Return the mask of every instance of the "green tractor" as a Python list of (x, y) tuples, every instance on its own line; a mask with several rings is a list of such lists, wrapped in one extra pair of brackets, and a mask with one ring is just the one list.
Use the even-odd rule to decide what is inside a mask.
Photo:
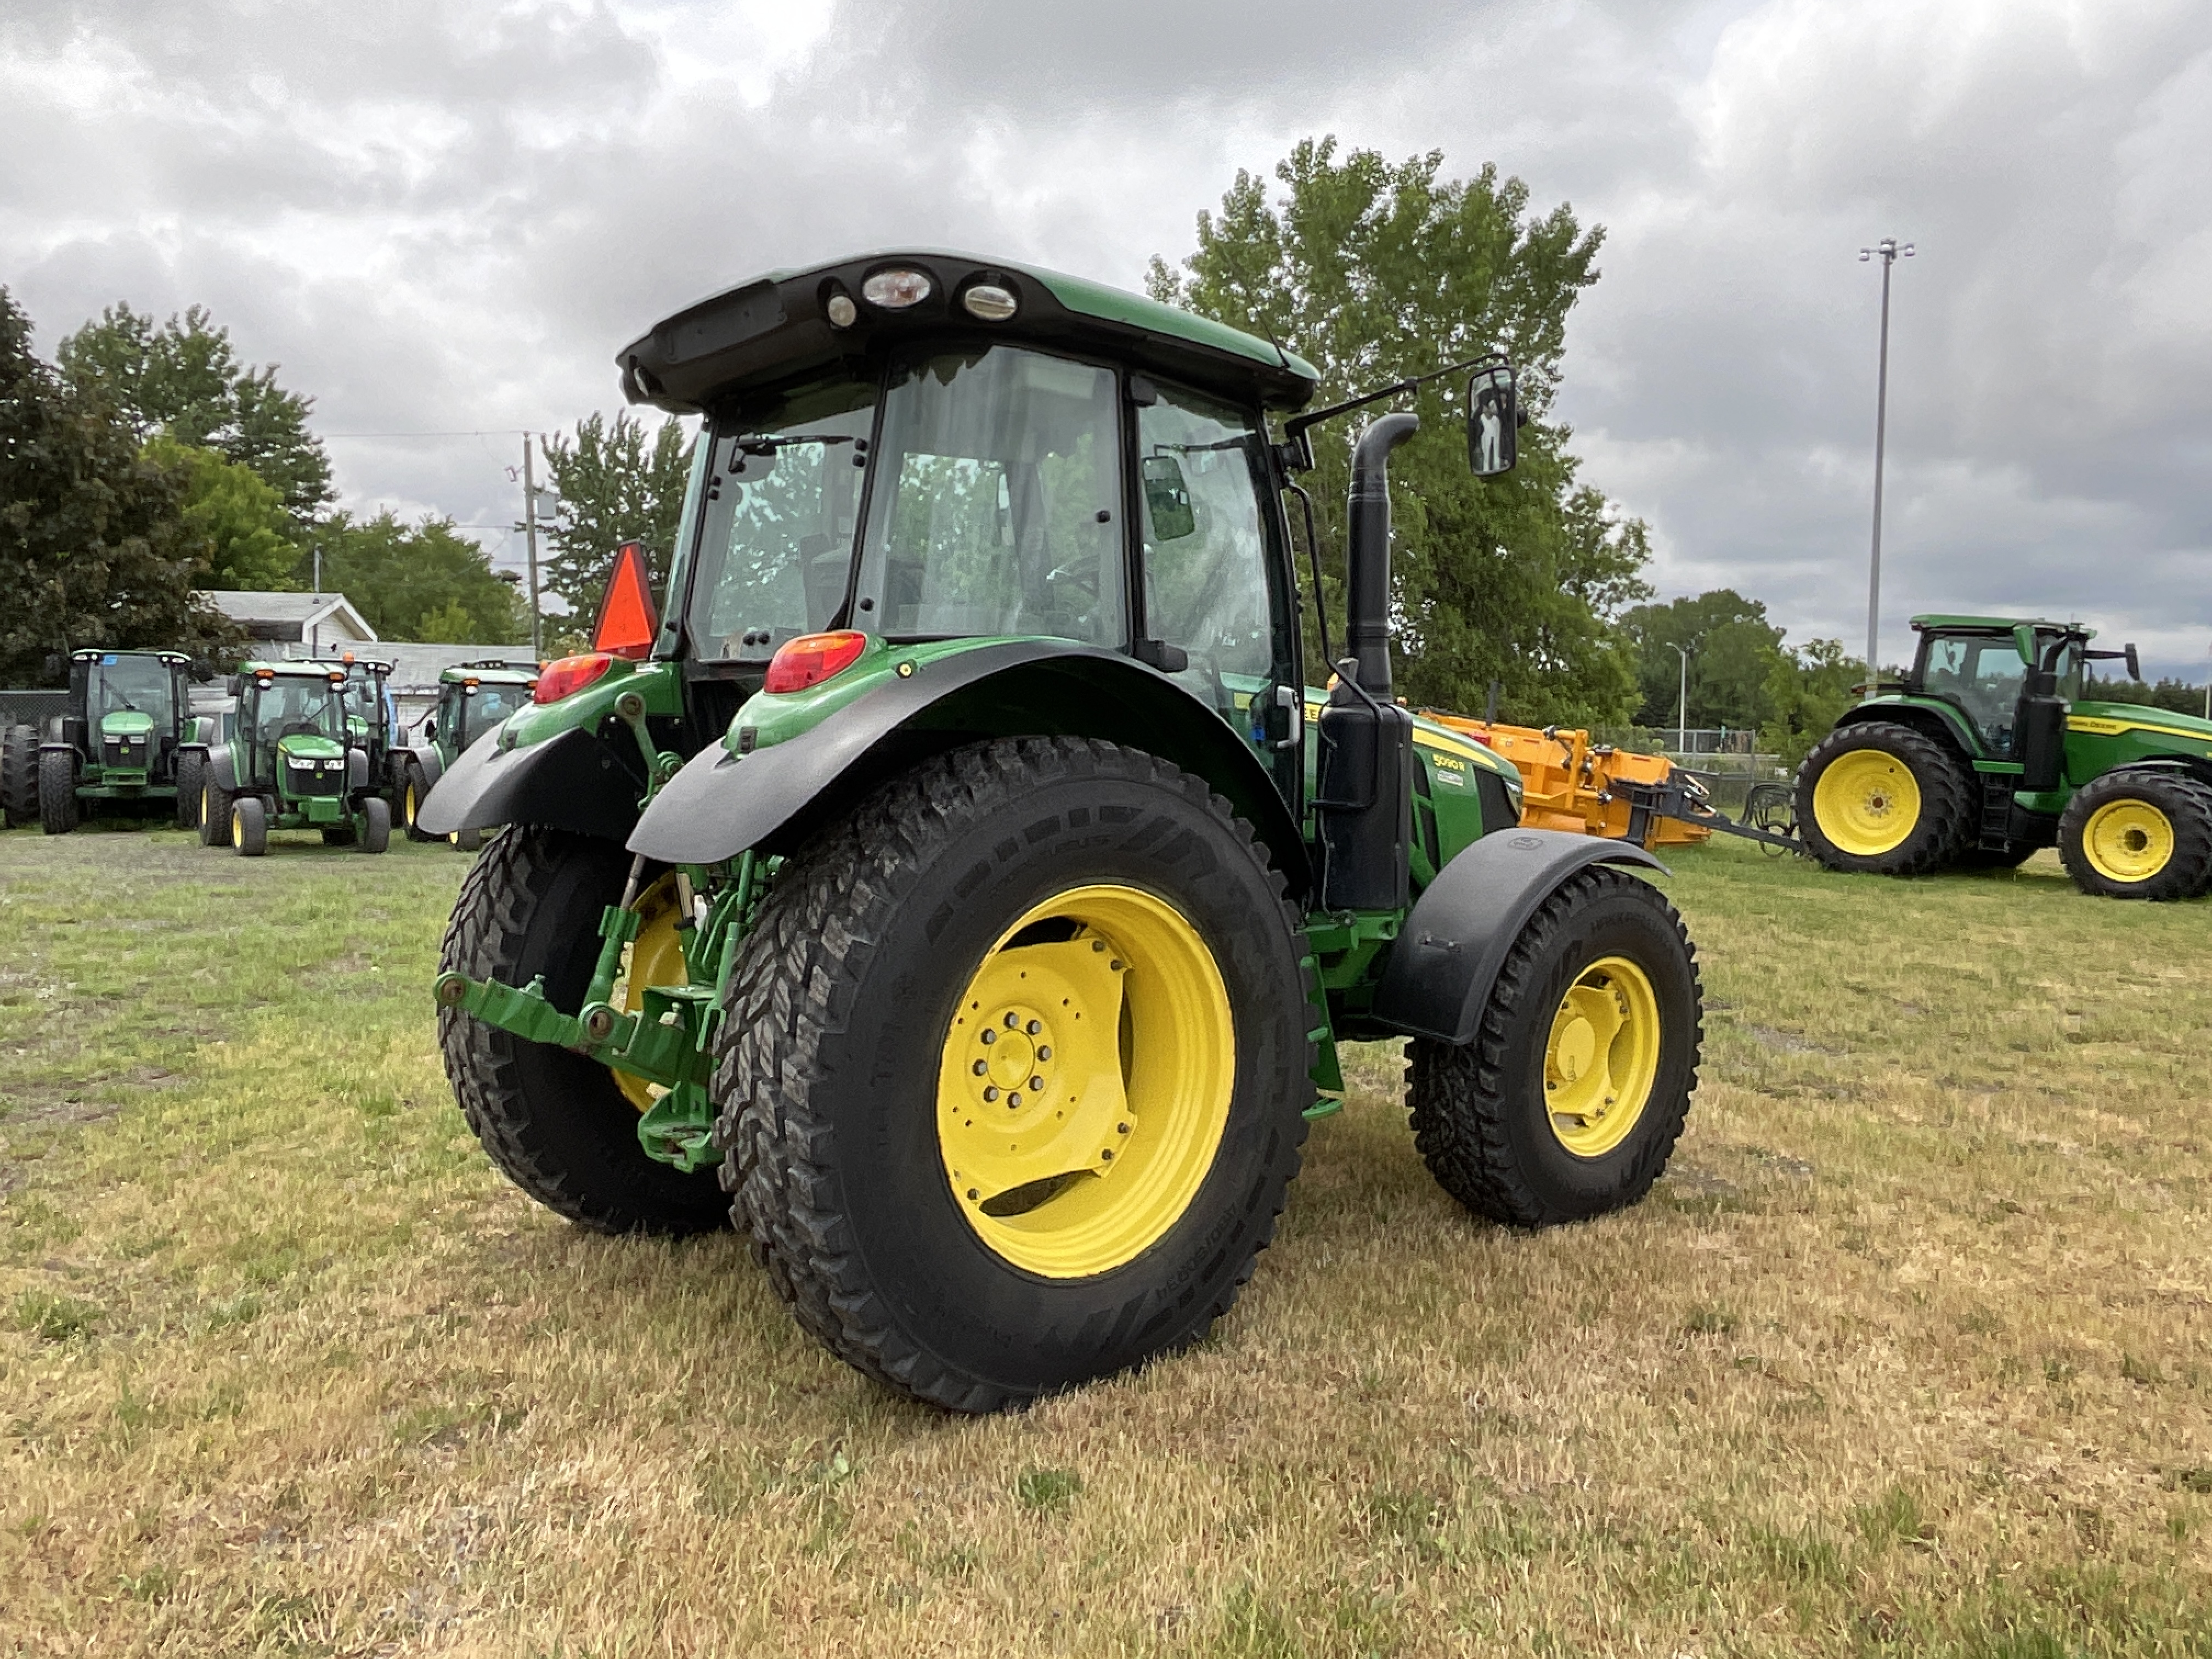
[[(86, 804), (97, 803), (103, 810), (173, 817), (179, 828), (191, 826), (190, 798), (179, 787), (194, 782), (188, 738), (191, 659), (173, 652), (84, 650), (70, 654), (68, 711), (49, 723), (45, 738), (35, 744), (35, 793), (39, 819), (47, 835), (68, 834), (79, 826)], [(27, 759), (33, 751), (27, 729), (10, 731), (2, 755), (9, 799), (19, 804), (29, 781)]]
[(2119, 659), (2141, 678), (2134, 645), (2117, 652), (2090, 649), (2094, 629), (2047, 620), (1924, 615), (1911, 621), (1919, 640), (1909, 676), (1850, 709), (1799, 768), (1793, 813), (1805, 850), (1829, 869), (1910, 876), (1946, 868), (2014, 867), (2039, 848), (2056, 844), (2066, 868), (2082, 891), (2124, 898), (2175, 900), (2199, 895), (2212, 883), (2212, 722), (2159, 708), (2082, 698), (2086, 664)]
[[(416, 741), (395, 750), (394, 765), (403, 824), (410, 838), (423, 841), (437, 839), (419, 827), (420, 808), (446, 769), (470, 746), (528, 703), (538, 678), (538, 668), (497, 658), (444, 668), (440, 674), (437, 705), (418, 726)], [(481, 843), (482, 831), (475, 829), (457, 832), (451, 839), (465, 851), (476, 851)]]
[[(1392, 697), (1387, 456), (1419, 422), (1403, 412), (1374, 420), (1353, 448), (1346, 648), (1328, 691), (1308, 690), (1289, 514), (1316, 423), (1412, 391), (1414, 380), (1309, 413), (1316, 371), (1265, 340), (1084, 280), (963, 255), (882, 254), (757, 279), (668, 318), (619, 356), (629, 397), (705, 418), (661, 611), (635, 545), (618, 557), (591, 653), (547, 665), (526, 708), (453, 763), (420, 814), (432, 834), (505, 824), (462, 884), (434, 990), (448, 1078), (493, 1161), (553, 1211), (607, 1232), (739, 1227), (797, 1320), (837, 1356), (905, 1395), (965, 1412), (1015, 1405), (1188, 1345), (1231, 1307), (1274, 1231), (1312, 1118), (1337, 1108), (1340, 1041), (1407, 1037), (1414, 1141), (1442, 1186), (1474, 1213), (1522, 1228), (1591, 1218), (1640, 1200), (1666, 1164), (1687, 1114), (1701, 1043), (1701, 990), (1689, 939), (1632, 844), (1519, 827), (1513, 769)], [(1470, 464), (1486, 477), (1515, 462), (1514, 374), (1494, 356), (1464, 365)]]
[(230, 740), (209, 749), (200, 771), (198, 823), (204, 845), (228, 843), (242, 857), (261, 857), (271, 830), (315, 830), (326, 843), (380, 854), (389, 844), (391, 806), (378, 792), (362, 726), (381, 719), (380, 710), (356, 708), (354, 666), (342, 663), (279, 660), (245, 664), (230, 684), (239, 709)]

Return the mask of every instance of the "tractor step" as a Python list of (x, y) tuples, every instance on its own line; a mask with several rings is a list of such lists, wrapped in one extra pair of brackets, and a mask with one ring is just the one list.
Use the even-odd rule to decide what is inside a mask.
[(1976, 847), (1981, 850), (2004, 851), (2011, 842), (2010, 824), (2017, 779), (2010, 774), (1978, 774), (1982, 787), (1982, 797)]

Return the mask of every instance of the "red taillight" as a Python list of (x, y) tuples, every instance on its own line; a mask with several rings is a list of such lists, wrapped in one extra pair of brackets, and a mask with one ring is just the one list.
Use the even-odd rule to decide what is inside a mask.
[(766, 671), (764, 690), (770, 693), (796, 692), (819, 684), (852, 665), (863, 653), (868, 636), (860, 632), (842, 631), (802, 635), (787, 641), (776, 650)]
[(562, 658), (545, 666), (532, 691), (533, 703), (550, 704), (602, 678), (611, 666), (613, 657), (602, 652)]

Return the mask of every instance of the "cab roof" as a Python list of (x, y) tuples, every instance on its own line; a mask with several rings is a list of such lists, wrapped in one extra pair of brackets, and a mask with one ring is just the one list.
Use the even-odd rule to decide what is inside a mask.
[(469, 681), (521, 685), (533, 684), (540, 676), (540, 670), (502, 662), (493, 664), (469, 664), (450, 665), (439, 671), (440, 684), (462, 684)]
[[(617, 360), (627, 399), (682, 414), (846, 362), (857, 362), (906, 341), (931, 337), (1009, 340), (1095, 352), (1243, 403), (1292, 411), (1310, 401), (1320, 377), (1311, 364), (1277, 345), (1206, 318), (1079, 277), (981, 256), (940, 250), (884, 250), (805, 269), (770, 270), (676, 312), (622, 349)], [(870, 303), (862, 294), (868, 276), (892, 270), (919, 271), (930, 279), (929, 293), (920, 302), (895, 311)], [(1014, 295), (1016, 311), (1000, 321), (975, 318), (961, 302), (969, 289), (986, 282)], [(855, 319), (842, 329), (831, 325), (826, 307), (841, 293), (853, 301)]]
[(264, 661), (248, 661), (240, 664), (237, 672), (240, 677), (257, 678), (268, 676), (311, 678), (327, 683), (334, 672), (343, 676), (347, 666), (340, 662), (304, 659), (286, 659)]
[(1972, 629), (2007, 632), (2023, 626), (2039, 630), (2075, 635), (2086, 639), (2094, 637), (2096, 630), (2075, 623), (2033, 618), (1936, 614), (1914, 616), (1910, 623), (1915, 631)]

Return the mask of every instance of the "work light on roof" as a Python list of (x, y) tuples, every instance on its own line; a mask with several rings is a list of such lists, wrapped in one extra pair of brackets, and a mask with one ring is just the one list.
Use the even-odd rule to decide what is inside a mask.
[(998, 321), (1012, 318), (1018, 307), (1018, 299), (1008, 287), (994, 283), (976, 283), (969, 286), (961, 296), (963, 307), (974, 316), (983, 320)]
[(927, 274), (910, 269), (895, 268), (875, 272), (866, 278), (862, 284), (862, 295), (868, 302), (883, 309), (905, 309), (921, 303), (930, 296), (934, 287)]
[(831, 326), (840, 329), (849, 328), (857, 319), (857, 308), (851, 296), (841, 290), (831, 295), (824, 305), (825, 315)]

